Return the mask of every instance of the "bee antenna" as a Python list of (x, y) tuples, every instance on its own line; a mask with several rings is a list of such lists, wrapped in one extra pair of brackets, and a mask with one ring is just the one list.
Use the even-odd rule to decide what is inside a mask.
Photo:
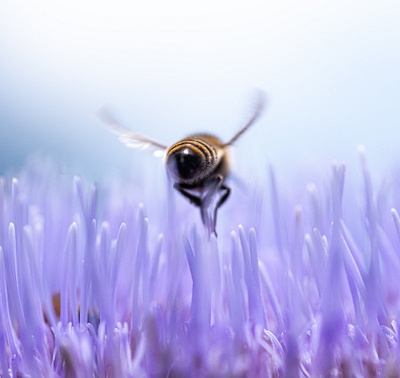
[(243, 134), (251, 127), (253, 123), (255, 123), (262, 114), (266, 106), (267, 98), (267, 97), (264, 91), (260, 90), (258, 92), (258, 97), (257, 104), (255, 108), (254, 114), (244, 127), (235, 134), (228, 142), (223, 144), (221, 147), (226, 147), (231, 145)]

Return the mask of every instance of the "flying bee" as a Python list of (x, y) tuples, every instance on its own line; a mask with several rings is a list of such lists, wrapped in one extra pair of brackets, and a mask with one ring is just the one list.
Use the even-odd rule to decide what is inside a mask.
[(118, 135), (121, 142), (130, 148), (148, 149), (152, 150), (155, 156), (164, 157), (164, 163), (168, 174), (174, 181), (173, 187), (185, 197), (194, 205), (200, 208), (202, 222), (210, 233), (216, 233), (217, 210), (225, 203), (230, 194), (231, 190), (225, 183), (230, 171), (228, 148), (248, 130), (260, 116), (264, 108), (265, 101), (262, 93), (252, 116), (245, 126), (238, 131), (229, 141), (225, 143), (217, 137), (206, 133), (199, 133), (191, 135), (177, 142), (170, 147), (133, 132), (123, 126), (104, 108), (99, 113), (100, 119), (110, 130)]

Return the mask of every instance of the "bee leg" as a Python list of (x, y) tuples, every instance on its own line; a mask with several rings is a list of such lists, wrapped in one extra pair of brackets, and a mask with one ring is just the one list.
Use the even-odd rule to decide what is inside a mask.
[[(187, 191), (187, 188), (183, 185), (185, 184), (176, 183), (172, 186), (176, 189), (194, 205), (200, 208), (201, 214), (202, 223), (210, 230), (211, 228), (209, 218), (207, 212), (210, 202), (209, 200), (207, 206), (205, 206), (204, 201), (204, 199), (199, 196), (197, 196)], [(211, 232), (215, 232), (215, 225), (214, 227)], [(212, 194), (214, 194), (216, 190), (214, 190), (216, 189), (212, 190)]]
[(174, 189), (178, 190), (184, 197), (188, 198), (191, 203), (198, 207), (202, 207), (202, 201), (201, 197), (194, 195), (185, 190), (186, 189), (183, 185), (179, 183), (176, 183), (173, 185)]
[(230, 194), (231, 190), (228, 186), (224, 185), (223, 185), (219, 188), (220, 192), (224, 190), (225, 192), (220, 198), (217, 203), (214, 209), (213, 221), (214, 223), (214, 231), (216, 227), (217, 217), (217, 211), (222, 204), (226, 201)]
[[(214, 176), (205, 183), (206, 192), (205, 197), (197, 196), (187, 191), (189, 189), (184, 185), (186, 184), (176, 183), (172, 186), (176, 189), (194, 205), (200, 208), (202, 222), (209, 231), (211, 233), (215, 233), (217, 236), (216, 229), (216, 225), (217, 211), (220, 206), (224, 203), (229, 196), (230, 192), (230, 188), (225, 185), (221, 185), (224, 178), (220, 175), (216, 175), (218, 176)], [(213, 200), (217, 192), (221, 191), (224, 190), (225, 192), (218, 200), (212, 213), (212, 217), (207, 213)]]

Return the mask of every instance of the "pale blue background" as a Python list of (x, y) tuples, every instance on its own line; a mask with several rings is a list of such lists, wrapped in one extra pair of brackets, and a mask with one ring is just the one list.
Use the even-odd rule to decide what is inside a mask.
[(96, 109), (108, 103), (128, 127), (169, 144), (194, 131), (212, 131), (227, 140), (249, 117), (255, 86), (268, 91), (270, 102), (266, 116), (237, 144), (236, 159), (246, 167), (253, 165), (263, 168), (271, 158), (282, 172), (296, 169), (300, 166), (329, 168), (331, 159), (346, 160), (351, 169), (357, 166), (357, 145), (364, 143), (374, 175), (394, 168), (399, 163), (400, 121), (400, 1), (255, 1), (174, 1), (158, 0), (94, 2), (81, 0), (62, 2), (46, 0), (34, 1), (5, 1), (0, 6), (0, 175), (22, 165), (28, 155), (36, 151), (53, 157), (69, 171), (97, 176), (112, 170), (117, 171), (131, 159), (141, 159), (141, 152), (125, 149), (95, 120)]

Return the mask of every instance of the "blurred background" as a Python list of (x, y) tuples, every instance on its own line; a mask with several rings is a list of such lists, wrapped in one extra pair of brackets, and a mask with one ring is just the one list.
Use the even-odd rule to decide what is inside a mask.
[(400, 88), (400, 4), (399, 0), (367, 1), (337, 0), (333, 1), (253, 0), (234, 1), (216, 0), (191, 1), (175, 0), (92, 1), (72, 0), (65, 2), (4, 0), (0, 8), (0, 175), (22, 167), (28, 156), (36, 153), (53, 157), (62, 169), (96, 178), (110, 172), (117, 172), (133, 162), (147, 163), (153, 160), (142, 152), (127, 149), (95, 119), (97, 110), (106, 103), (121, 122), (131, 129), (169, 145), (195, 131), (209, 131), (227, 140), (246, 122), (252, 113), (257, 87), (265, 90), (270, 98), (265, 116), (237, 143), (235, 155), (239, 166), (263, 169), (271, 159), (280, 170), (295, 172), (301, 164), (311, 170), (321, 167), (329, 171), (331, 160), (346, 160), (349, 166), (359, 168), (357, 146), (364, 144), (373, 174), (381, 174), (399, 164)]

